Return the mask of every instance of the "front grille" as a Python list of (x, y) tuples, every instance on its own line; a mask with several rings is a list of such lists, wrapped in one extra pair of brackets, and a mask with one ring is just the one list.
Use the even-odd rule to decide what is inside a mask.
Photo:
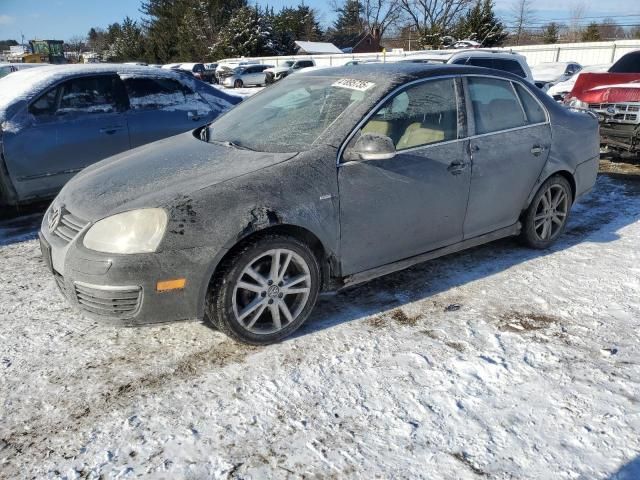
[[(65, 209), (63, 207), (60, 215), (60, 219), (57, 224), (52, 233), (68, 243), (76, 237), (77, 235), (88, 223), (75, 216)], [(49, 212), (50, 217), (54, 215), (55, 209), (54, 209)]]
[(130, 318), (134, 316), (140, 308), (142, 296), (142, 289), (139, 287), (102, 287), (76, 282), (74, 283), (76, 300), (81, 307), (87, 311), (100, 316), (122, 318)]
[[(589, 104), (589, 109), (594, 110), (603, 117), (606, 122), (623, 123), (630, 123), (634, 124), (640, 122), (640, 104), (612, 103), (603, 103), (599, 104)], [(613, 113), (608, 112), (611, 108), (615, 112)]]

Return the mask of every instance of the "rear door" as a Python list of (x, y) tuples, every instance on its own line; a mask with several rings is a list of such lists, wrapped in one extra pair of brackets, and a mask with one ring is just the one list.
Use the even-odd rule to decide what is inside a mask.
[(187, 86), (175, 79), (158, 77), (142, 76), (122, 76), (129, 99), (130, 107), (128, 114), (129, 131), (132, 148), (194, 129), (211, 121), (214, 116), (211, 106), (203, 100)]
[(470, 126), (473, 134), (470, 140), (470, 149), (472, 156), (472, 170), (469, 202), (464, 227), (464, 235), (466, 239), (511, 226), (517, 222), (528, 197), (538, 178), (547, 160), (551, 139), (551, 132), (547, 114), (539, 101), (520, 83), (492, 77), (469, 76), (465, 79), (467, 91), (466, 98), (470, 99)]
[(29, 104), (28, 126), (11, 135), (6, 135), (4, 144), (6, 163), (17, 192), (21, 198), (54, 195), (74, 175), (86, 166), (130, 148), (126, 114), (126, 98), (120, 78), (116, 75), (108, 74), (73, 78), (49, 89)]

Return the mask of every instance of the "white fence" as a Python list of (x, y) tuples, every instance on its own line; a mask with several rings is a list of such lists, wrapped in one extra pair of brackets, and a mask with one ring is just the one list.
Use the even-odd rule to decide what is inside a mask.
[[(525, 55), (530, 66), (545, 62), (574, 61), (586, 66), (612, 63), (628, 52), (640, 49), (640, 40), (623, 40), (625, 41), (542, 45), (514, 47), (505, 49)], [(242, 58), (231, 58), (222, 60), (219, 62), (250, 61), (278, 66), (286, 60), (312, 58), (318, 66), (340, 66), (354, 59), (368, 59), (382, 61), (393, 61), (415, 53), (408, 51), (395, 51), (385, 54), (351, 54), (329, 55), (305, 55), (289, 57), (285, 56)]]

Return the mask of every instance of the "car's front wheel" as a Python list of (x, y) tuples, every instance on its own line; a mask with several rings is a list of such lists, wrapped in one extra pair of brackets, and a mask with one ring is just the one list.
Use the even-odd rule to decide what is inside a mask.
[(290, 335), (305, 322), (314, 307), (320, 287), (320, 269), (317, 258), (307, 245), (292, 236), (270, 235), (247, 243), (230, 259), (221, 266), (221, 272), (214, 278), (208, 294), (207, 309), (208, 319), (221, 331), (236, 340), (247, 344), (264, 345), (277, 342)]
[(548, 179), (541, 187), (533, 199), (523, 218), (523, 228), (521, 237), (525, 244), (533, 248), (542, 249), (549, 247), (555, 242), (565, 229), (573, 201), (572, 189), (567, 180), (558, 174)]
[(242, 88), (243, 86), (243, 81), (239, 79), (236, 79), (234, 83), (234, 88)]

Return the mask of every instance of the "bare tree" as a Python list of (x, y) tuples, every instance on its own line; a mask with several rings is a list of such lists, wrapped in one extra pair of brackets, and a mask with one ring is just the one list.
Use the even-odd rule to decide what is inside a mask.
[(450, 31), (454, 24), (458, 19), (475, 0), (400, 0), (399, 5), (406, 13), (408, 18), (422, 37), (422, 43), (439, 44), (440, 37)]
[(607, 17), (598, 25), (598, 29), (601, 40), (615, 40), (625, 38), (625, 31), (613, 18)]
[(86, 49), (86, 37), (79, 35), (73, 35), (69, 40), (65, 42), (67, 51), (73, 53), (76, 62), (81, 55)]
[(511, 7), (511, 11), (516, 38), (515, 39), (516, 45), (520, 45), (524, 33), (527, 26), (535, 21), (535, 11), (533, 7), (533, 0), (515, 0)]
[(370, 34), (378, 40), (381, 39), (389, 28), (395, 26), (404, 13), (400, 7), (400, 0), (362, 0), (362, 11), (364, 20)]
[(568, 42), (578, 42), (581, 40), (582, 28), (582, 23), (585, 17), (588, 8), (587, 3), (583, 0), (577, 0), (571, 4), (569, 11), (569, 30), (567, 38)]

